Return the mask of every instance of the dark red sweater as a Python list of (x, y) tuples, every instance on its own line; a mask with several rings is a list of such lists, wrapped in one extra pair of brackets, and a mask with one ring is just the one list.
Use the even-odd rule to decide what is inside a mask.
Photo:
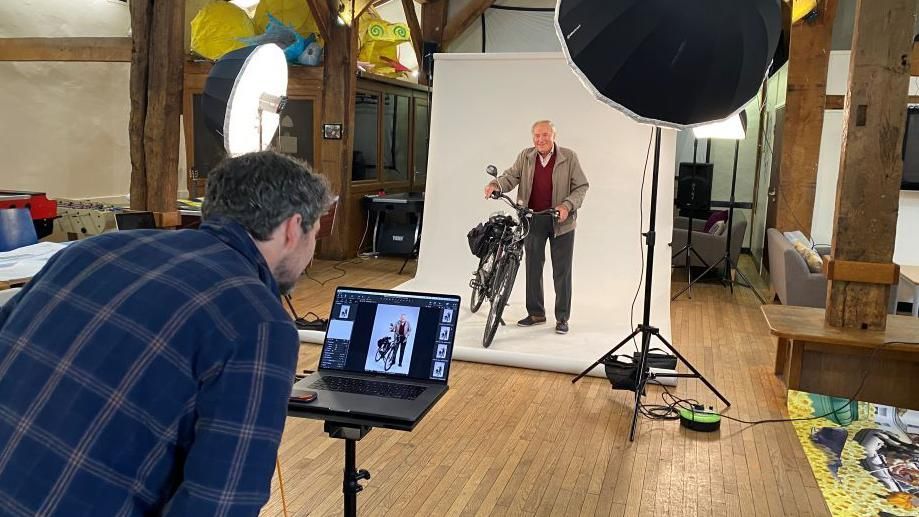
[(534, 177), (528, 205), (529, 208), (535, 211), (539, 211), (548, 209), (552, 207), (552, 195), (553, 191), (552, 176), (556, 160), (557, 152), (554, 152), (544, 168), (542, 161), (537, 153), (536, 160)]

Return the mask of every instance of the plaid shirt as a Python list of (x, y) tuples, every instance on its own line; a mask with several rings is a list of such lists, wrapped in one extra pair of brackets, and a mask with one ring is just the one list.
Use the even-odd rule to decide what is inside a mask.
[(297, 331), (279, 301), (277, 284), (251, 238), (239, 224), (214, 220), (200, 230), (115, 232), (80, 241), (59, 252), (33, 280), (0, 310), (0, 514), (113, 516), (150, 514), (193, 515), (257, 515), (268, 496), (299, 349)]

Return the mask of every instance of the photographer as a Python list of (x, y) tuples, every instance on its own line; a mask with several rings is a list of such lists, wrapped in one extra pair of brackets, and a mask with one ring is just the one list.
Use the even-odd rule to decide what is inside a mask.
[(259, 152), (225, 160), (209, 174), (201, 229), (173, 231), (140, 230), (108, 233), (76, 242), (58, 253), (0, 312), (0, 435), (0, 506), (19, 515), (257, 515), (267, 500), (298, 356), (299, 340), (293, 323), (278, 298), (292, 288), (313, 256), (320, 215), (328, 208), (329, 194), (324, 180), (293, 159), (271, 152)]

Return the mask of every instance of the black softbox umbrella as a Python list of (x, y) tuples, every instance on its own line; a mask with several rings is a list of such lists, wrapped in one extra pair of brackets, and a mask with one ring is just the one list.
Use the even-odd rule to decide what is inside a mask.
[[(640, 122), (655, 124), (651, 195), (648, 231), (644, 234), (647, 244), (642, 321), (633, 332), (572, 380), (576, 382), (598, 365), (605, 364), (613, 386), (635, 390), (635, 402), (629, 438), (634, 439), (646, 382), (656, 378), (693, 378), (701, 380), (726, 406), (731, 404), (650, 322), (656, 234), (656, 214), (660, 167), (661, 127), (688, 128), (722, 120), (740, 111), (757, 92), (765, 78), (780, 34), (780, 0), (559, 0), (556, 12), (556, 30), (569, 63), (585, 85), (600, 100)], [(683, 363), (692, 373), (651, 373), (650, 351), (652, 337)], [(625, 375), (629, 380), (634, 367), (634, 381), (622, 382), (623, 369), (610, 363), (617, 351), (640, 335), (641, 347), (634, 365), (626, 369)]]
[(685, 128), (723, 119), (738, 111), (755, 96), (765, 77), (779, 38), (781, 29), (779, 0), (560, 0), (556, 12), (556, 28), (569, 63), (598, 98), (640, 121), (666, 127)]

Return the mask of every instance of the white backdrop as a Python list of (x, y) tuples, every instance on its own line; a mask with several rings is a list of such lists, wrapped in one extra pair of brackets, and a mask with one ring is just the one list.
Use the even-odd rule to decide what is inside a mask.
[[(641, 199), (642, 173), (653, 127), (641, 125), (594, 99), (569, 69), (561, 54), (438, 54), (436, 59), (429, 165), (421, 249), (416, 277), (401, 289), (462, 295), (454, 358), (565, 372), (580, 371), (630, 333), (630, 307), (642, 270), (640, 229), (646, 229), (651, 185), (651, 159), (648, 163), (643, 203)], [(522, 266), (504, 318), (510, 325), (499, 329), (491, 348), (483, 350), (481, 343), (488, 302), (474, 315), (468, 310), (469, 280), (478, 263), (467, 246), (466, 232), (493, 212), (509, 208), (497, 201), (483, 199), (483, 187), (490, 178), (483, 172), (490, 163), (502, 171), (511, 165), (520, 150), (532, 145), (530, 134), (532, 121), (551, 118), (558, 129), (558, 144), (576, 151), (591, 186), (577, 221), (573, 275), (573, 300), (569, 335), (558, 336), (554, 333), (553, 294), (549, 253), (545, 270), (547, 325), (523, 329), (513, 324), (524, 315), (525, 274)], [(662, 130), (661, 173), (657, 219), (659, 235), (655, 261), (652, 321), (670, 339), (670, 238), (672, 231), (672, 210), (675, 131)], [(636, 323), (641, 320), (642, 300), (639, 296), (635, 314)], [(640, 224), (642, 210), (646, 221)]]

